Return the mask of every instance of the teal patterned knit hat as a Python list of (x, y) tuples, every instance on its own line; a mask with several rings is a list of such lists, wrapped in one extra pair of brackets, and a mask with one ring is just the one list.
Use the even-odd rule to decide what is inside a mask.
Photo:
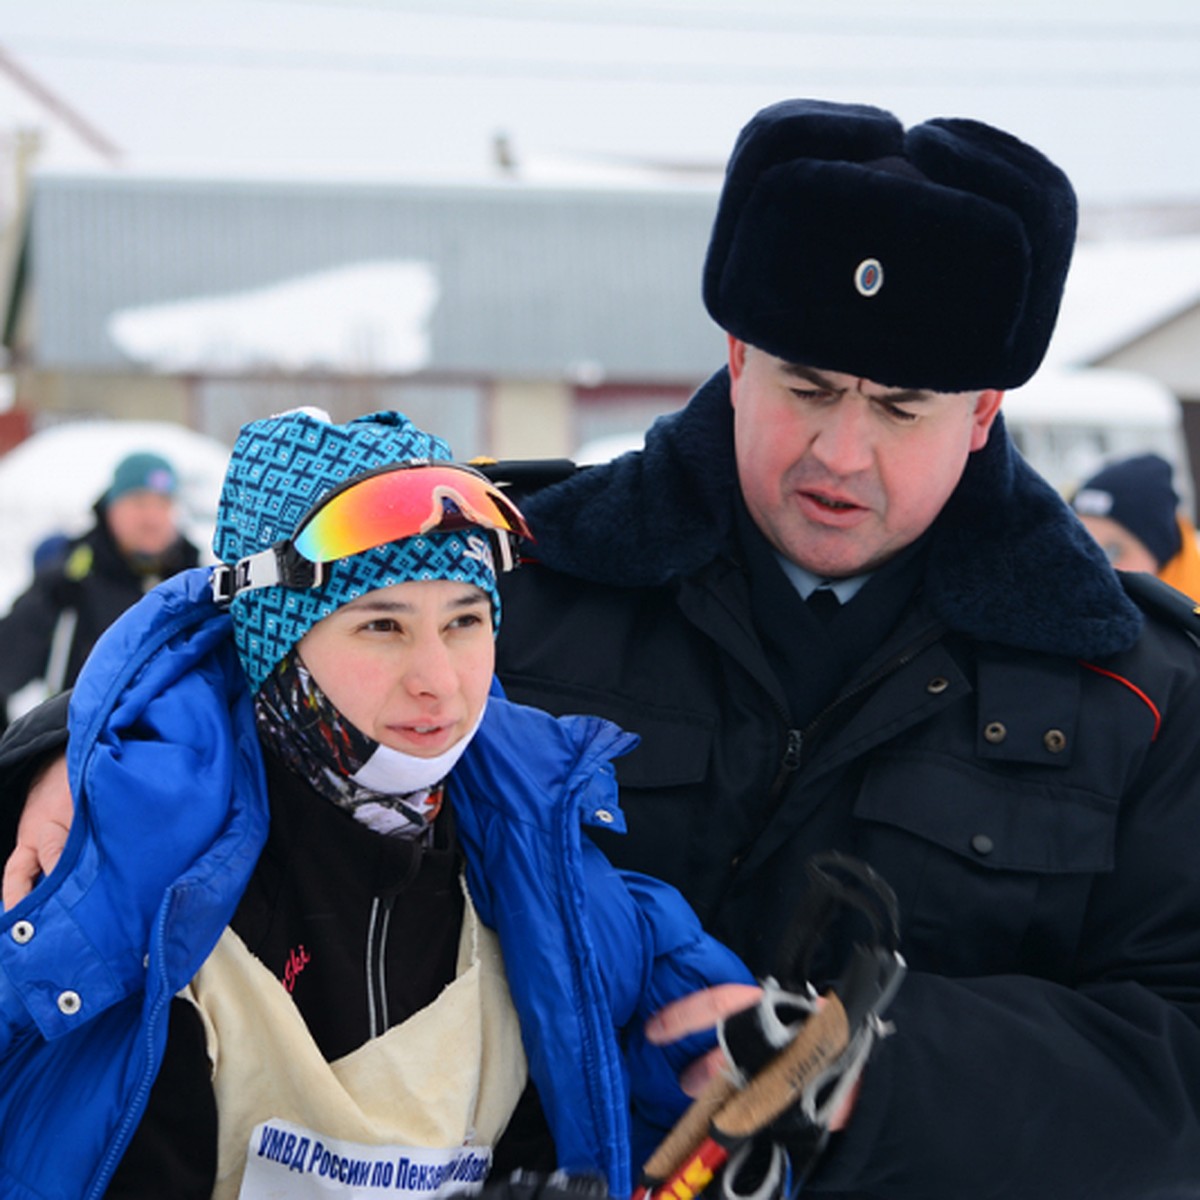
[[(377, 412), (337, 426), (315, 410), (296, 410), (244, 425), (233, 450), (219, 503), (213, 549), (220, 562), (230, 566), (293, 536), (301, 520), (321, 498), (350, 479), (373, 470), (415, 460), (452, 462), (448, 444), (420, 429), (400, 412)], [(269, 586), (238, 592), (230, 604), (237, 650), (254, 694), (275, 666), (312, 626), (351, 600), (379, 588), (419, 580), (450, 580), (480, 587), (491, 599), (494, 628), (499, 627), (500, 607), (494, 560), (489, 540), (471, 528), (450, 532), (432, 532), (389, 543), (333, 562), (320, 586), (308, 588)]]

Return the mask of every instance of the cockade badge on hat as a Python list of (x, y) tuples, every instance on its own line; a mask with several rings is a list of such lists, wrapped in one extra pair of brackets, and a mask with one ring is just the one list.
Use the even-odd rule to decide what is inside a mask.
[(855, 286), (858, 292), (865, 297), (871, 297), (877, 294), (883, 285), (884, 275), (882, 264), (875, 258), (867, 258), (858, 264), (855, 270), (854, 277)]

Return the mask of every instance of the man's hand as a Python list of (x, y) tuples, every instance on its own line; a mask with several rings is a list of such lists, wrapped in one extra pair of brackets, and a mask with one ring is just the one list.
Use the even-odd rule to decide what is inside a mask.
[(9, 910), (30, 893), (39, 878), (50, 873), (58, 861), (65, 846), (74, 811), (68, 780), (65, 755), (59, 755), (36, 777), (31, 787), (18, 825), (16, 846), (5, 864), (2, 885), (3, 909)]

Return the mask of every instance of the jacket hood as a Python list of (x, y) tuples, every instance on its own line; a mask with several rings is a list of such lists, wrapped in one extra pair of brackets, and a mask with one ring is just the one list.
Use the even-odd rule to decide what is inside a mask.
[[(932, 528), (924, 593), (935, 614), (953, 630), (984, 640), (1024, 649), (1089, 658), (1102, 657), (1131, 647), (1143, 620), (1102, 553), (1059, 495), (1026, 463), (1008, 437), (1001, 417), (994, 425), (985, 447), (970, 456), (963, 477)], [(535, 557), (548, 568), (586, 580), (627, 587), (660, 586), (701, 569), (729, 546), (734, 512), (729, 499), (736, 482), (728, 371), (723, 367), (700, 388), (684, 409), (659, 419), (648, 432), (644, 449), (579, 472), (522, 500), (522, 508), (536, 536)]]

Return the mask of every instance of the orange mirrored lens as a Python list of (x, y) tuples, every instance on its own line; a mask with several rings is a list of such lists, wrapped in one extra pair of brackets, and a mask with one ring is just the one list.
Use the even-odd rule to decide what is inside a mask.
[(529, 531), (519, 511), (492, 483), (470, 469), (446, 464), (400, 468), (358, 478), (329, 497), (302, 524), (292, 542), (297, 552), (310, 562), (328, 562), (435, 529), (461, 528), (475, 525), (528, 537)]

